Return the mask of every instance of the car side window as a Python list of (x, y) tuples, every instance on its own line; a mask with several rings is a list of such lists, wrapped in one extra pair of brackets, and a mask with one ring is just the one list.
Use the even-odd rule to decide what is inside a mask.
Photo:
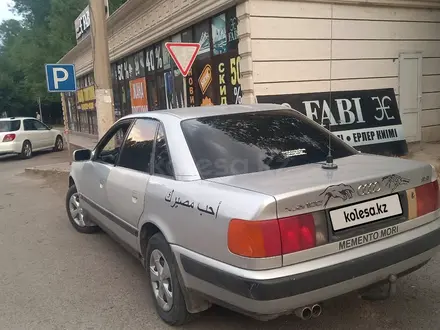
[(42, 123), (36, 120), (32, 119), (28, 119), (24, 120), (24, 130), (27, 131), (41, 131), (48, 130), (48, 128)]
[(35, 130), (40, 130), (40, 131), (44, 130), (48, 130), (47, 126), (44, 125), (44, 124), (37, 120), (32, 120), (33, 124)]
[(169, 152), (167, 142), (163, 125), (161, 124), (159, 128), (158, 133), (156, 138), (156, 142), (154, 162), (154, 174), (174, 178), (174, 173), (170, 155)]
[(129, 134), (128, 135), (121, 154), (118, 165), (119, 166), (138, 171), (150, 173), (152, 155), (155, 135), (157, 130), (158, 122), (150, 119), (138, 119), (133, 126)]
[(23, 121), (24, 130), (26, 131), (30, 131), (35, 130), (35, 128), (33, 124), (33, 120), (27, 119)]
[(103, 141), (102, 147), (99, 147), (96, 159), (98, 161), (110, 164), (115, 165), (118, 159), (124, 139), (126, 135), (131, 124), (131, 122), (126, 122), (119, 127)]

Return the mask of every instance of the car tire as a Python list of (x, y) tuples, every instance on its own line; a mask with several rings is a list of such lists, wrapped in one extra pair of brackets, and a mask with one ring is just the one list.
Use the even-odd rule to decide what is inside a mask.
[[(146, 258), (145, 265), (153, 299), (155, 304), (156, 310), (163, 321), (169, 325), (174, 326), (180, 326), (187, 323), (192, 320), (192, 315), (187, 310), (183, 293), (178, 279), (177, 266), (170, 247), (165, 238), (160, 232), (151, 237), (147, 245), (145, 253)], [(172, 295), (171, 304), (164, 309), (164, 300), (171, 301), (167, 298), (166, 289)], [(154, 279), (160, 279), (160, 267), (162, 267), (162, 283), (155, 282)], [(160, 266), (156, 266), (154, 261), (158, 256)], [(162, 294), (164, 298), (160, 299), (158, 296)], [(159, 288), (163, 284), (162, 293)], [(168, 264), (168, 272), (165, 270)]]
[(33, 153), (32, 149), (32, 145), (30, 141), (27, 140), (23, 142), (22, 149), (20, 155), (21, 158), (24, 159), (28, 159), (32, 157)]
[(64, 143), (63, 139), (59, 134), (56, 138), (55, 145), (53, 149), (53, 151), (58, 152), (63, 150), (64, 148)]
[(81, 233), (86, 234), (92, 234), (97, 232), (101, 229), (97, 225), (93, 224), (90, 220), (88, 220), (86, 215), (81, 207), (79, 195), (76, 186), (72, 185), (69, 189), (66, 196), (66, 210), (70, 221), (75, 230)]

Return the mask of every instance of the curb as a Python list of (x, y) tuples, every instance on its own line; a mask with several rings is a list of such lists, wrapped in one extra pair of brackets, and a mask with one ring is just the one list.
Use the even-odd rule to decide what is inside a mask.
[(26, 168), (25, 171), (27, 173), (43, 174), (56, 173), (60, 173), (60, 174), (64, 173), (68, 174), (69, 172), (68, 170), (50, 169), (44, 169), (30, 168)]
[[(25, 168), (25, 173), (29, 173), (38, 174), (45, 176), (54, 175), (64, 175), (62, 174), (68, 175), (70, 171), (70, 168), (64, 168), (66, 164), (67, 163), (62, 163), (58, 164), (52, 164), (52, 166), (46, 168), (44, 167), (35, 167)], [(62, 164), (62, 167), (57, 167), (57, 165), (59, 165)]]

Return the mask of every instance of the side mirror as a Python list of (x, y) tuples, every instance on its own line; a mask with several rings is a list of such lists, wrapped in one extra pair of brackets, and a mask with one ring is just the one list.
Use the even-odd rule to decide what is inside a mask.
[(87, 161), (91, 159), (92, 152), (88, 149), (80, 149), (73, 152), (73, 161), (79, 162), (82, 161)]

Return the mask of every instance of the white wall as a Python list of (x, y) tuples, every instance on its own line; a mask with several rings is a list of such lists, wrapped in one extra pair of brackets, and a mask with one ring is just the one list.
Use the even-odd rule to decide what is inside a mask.
[[(422, 140), (429, 141), (440, 140), (440, 10), (434, 10), (377, 6), (333, 5), (333, 26), (331, 5), (327, 3), (300, 2), (296, 1), (250, 0), (249, 4), (251, 43), (253, 66), (253, 87), (255, 95), (269, 95), (293, 93), (322, 92), (330, 91), (330, 58), (333, 57), (331, 77), (332, 90), (345, 90), (393, 87), (398, 95), (399, 56), (400, 52), (423, 52), (422, 104), (423, 110), (421, 118), (422, 130)], [(333, 27), (333, 43), (331, 39), (331, 31)]]

